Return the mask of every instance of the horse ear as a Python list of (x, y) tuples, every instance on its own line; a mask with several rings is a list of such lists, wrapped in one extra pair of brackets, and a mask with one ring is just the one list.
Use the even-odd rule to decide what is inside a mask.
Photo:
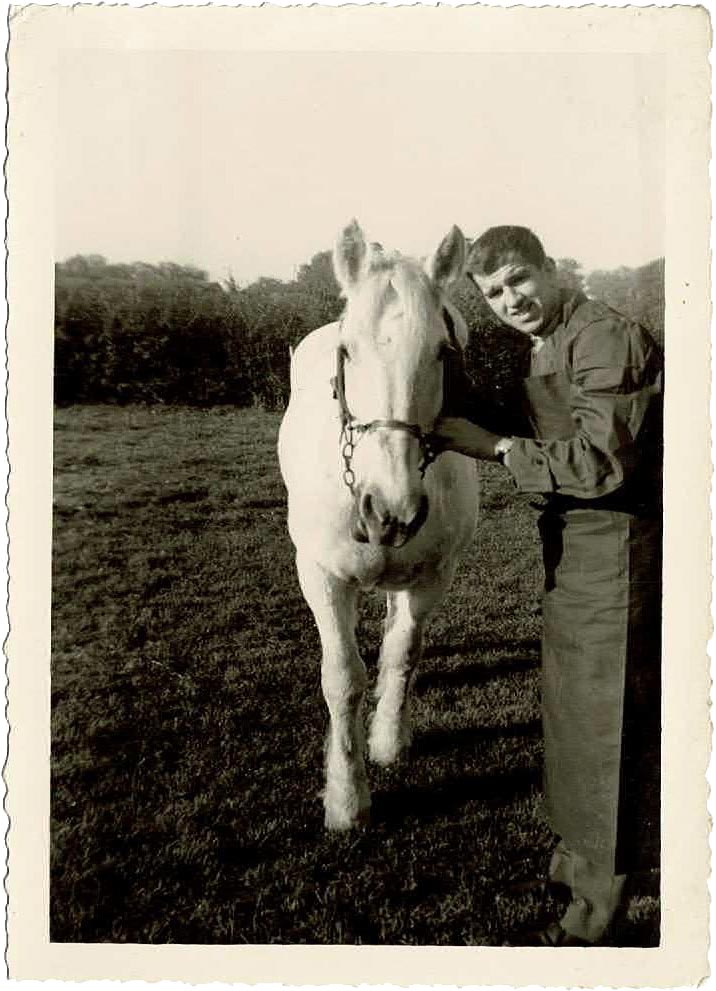
[(465, 238), (462, 231), (454, 224), (434, 254), (426, 263), (425, 268), (429, 277), (438, 288), (442, 288), (455, 281), (462, 275), (465, 266), (466, 254)]
[(333, 264), (335, 276), (341, 287), (345, 290), (352, 288), (357, 282), (364, 271), (368, 255), (368, 249), (363, 232), (355, 218), (340, 234), (333, 253)]
[(476, 242), (471, 242), (467, 250), (466, 270), (470, 271), (474, 268), (474, 264), (480, 251), (480, 249)]

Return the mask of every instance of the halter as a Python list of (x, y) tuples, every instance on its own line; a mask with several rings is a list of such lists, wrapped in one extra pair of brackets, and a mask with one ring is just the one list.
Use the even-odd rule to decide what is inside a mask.
[[(338, 400), (341, 423), (341, 431), (339, 441), (344, 465), (343, 480), (353, 495), (355, 478), (351, 463), (357, 444), (361, 437), (378, 429), (385, 429), (401, 431), (409, 434), (417, 439), (420, 447), (421, 457), (419, 468), (421, 478), (440, 452), (435, 435), (431, 432), (423, 430), (419, 425), (393, 419), (377, 419), (364, 423), (359, 422), (350, 411), (345, 394), (345, 351), (340, 345), (336, 352), (336, 375), (331, 380), (334, 398)], [(442, 313), (448, 332), (451, 346), (458, 350), (454, 322), (448, 310), (444, 307)]]

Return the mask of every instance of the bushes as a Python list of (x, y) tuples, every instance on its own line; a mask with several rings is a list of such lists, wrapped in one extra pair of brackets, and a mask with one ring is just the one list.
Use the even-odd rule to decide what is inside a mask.
[(650, 331), (660, 345), (664, 347), (665, 271), (665, 259), (658, 259), (636, 270), (623, 267), (613, 272), (597, 271), (590, 273), (587, 283), (590, 294), (595, 298), (599, 298), (620, 312), (635, 319)]
[[(61, 404), (83, 402), (183, 404), (197, 406), (224, 404), (280, 409), (287, 403), (289, 384), (289, 350), (312, 330), (339, 317), (342, 305), (328, 252), (320, 252), (289, 282), (263, 278), (242, 289), (232, 278), (225, 285), (210, 281), (206, 273), (188, 265), (109, 264), (100, 255), (77, 256), (55, 266), (55, 400)], [(525, 360), (525, 341), (519, 334), (496, 330), (494, 318), (471, 283), (464, 279), (452, 294), (472, 331), (467, 357), (469, 368), (484, 397), (484, 422), (517, 432), (521, 423), (519, 384)], [(663, 259), (637, 270), (621, 269), (614, 273), (596, 272), (589, 277), (589, 291), (645, 323), (663, 340)], [(582, 280), (578, 264), (568, 258), (559, 263), (563, 276), (575, 285)]]
[(226, 309), (224, 292), (201, 271), (174, 265), (110, 265), (95, 256), (90, 259), (75, 258), (56, 266), (56, 299), (55, 398), (60, 403), (83, 401), (126, 402), (130, 401), (211, 403), (224, 400), (222, 378), (226, 360), (225, 345)]
[(243, 290), (232, 280), (223, 286), (209, 280), (207, 274), (191, 267), (171, 264), (110, 265), (100, 256), (78, 256), (55, 266), (55, 400), (61, 404), (77, 402), (143, 402), (207, 406), (223, 403), (279, 409), (288, 399), (289, 351), (308, 331), (337, 317), (341, 310), (338, 288), (330, 272), (329, 253), (324, 253), (302, 268), (294, 283), (262, 278)]

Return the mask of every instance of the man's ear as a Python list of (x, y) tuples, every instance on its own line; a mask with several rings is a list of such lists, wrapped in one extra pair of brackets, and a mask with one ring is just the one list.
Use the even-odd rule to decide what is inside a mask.
[(552, 273), (556, 272), (556, 264), (553, 258), (549, 257), (546, 257), (543, 264), (543, 269), (547, 271)]

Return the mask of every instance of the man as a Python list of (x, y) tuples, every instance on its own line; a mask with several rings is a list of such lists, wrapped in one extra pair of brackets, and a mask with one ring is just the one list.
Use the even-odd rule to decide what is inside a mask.
[[(549, 879), (567, 885), (572, 897), (563, 916), (532, 936), (537, 945), (591, 945), (602, 940), (622, 901), (626, 873), (658, 865), (659, 809), (661, 541), (661, 353), (647, 332), (603, 304), (560, 289), (556, 267), (533, 232), (521, 227), (495, 227), (484, 233), (472, 246), (467, 269), (487, 303), (502, 323), (531, 337), (532, 347), (524, 397), (535, 437), (501, 437), (461, 417), (442, 417), (435, 429), (444, 447), (478, 459), (502, 461), (522, 491), (545, 497), (539, 525), (545, 569), (542, 651), (542, 704), (545, 751), (544, 790), (549, 823), (559, 839), (549, 866)], [(479, 418), (479, 406), (464, 415)]]

